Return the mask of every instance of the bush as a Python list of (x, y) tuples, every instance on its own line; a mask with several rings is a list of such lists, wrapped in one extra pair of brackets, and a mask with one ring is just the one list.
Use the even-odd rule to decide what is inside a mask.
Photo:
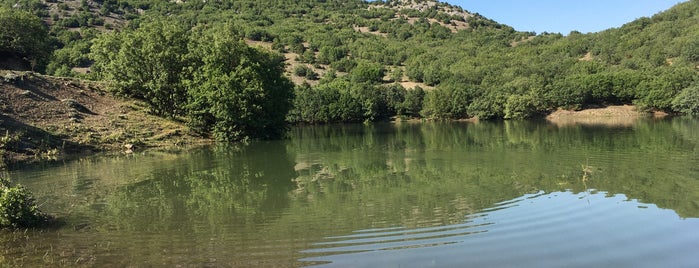
[(30, 191), (20, 185), (10, 186), (10, 181), (4, 178), (0, 178), (0, 228), (4, 228), (8, 227), (13, 228), (37, 227), (48, 222), (50, 217), (40, 211)]
[(535, 106), (533, 97), (529, 95), (510, 95), (507, 99), (504, 109), (504, 119), (524, 119), (532, 117), (538, 113)]
[(309, 71), (312, 71), (307, 66), (303, 65), (296, 65), (298, 66), (294, 67), (294, 75), (301, 77), (305, 77)]
[(357, 83), (372, 82), (382, 82), (384, 75), (385, 71), (382, 65), (377, 63), (373, 63), (366, 61), (360, 61), (356, 67), (352, 69), (350, 73), (353, 82)]
[(699, 115), (699, 84), (686, 88), (679, 93), (672, 102), (673, 110), (689, 115), (695, 116)]
[(405, 98), (401, 107), (401, 108), (396, 111), (400, 115), (405, 115), (413, 117), (419, 117), (423, 106), (423, 100), (425, 96), (425, 91), (420, 87), (416, 87), (411, 90), (407, 90), (405, 94)]

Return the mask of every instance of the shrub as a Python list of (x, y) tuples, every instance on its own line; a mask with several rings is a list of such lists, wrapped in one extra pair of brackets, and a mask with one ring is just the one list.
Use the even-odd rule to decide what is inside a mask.
[(294, 67), (294, 75), (301, 77), (302, 77), (306, 76), (309, 71), (310, 71), (308, 67), (304, 65), (296, 65), (298, 66)]
[(382, 65), (377, 63), (373, 63), (366, 61), (360, 61), (356, 67), (352, 69), (350, 73), (353, 82), (357, 83), (372, 82), (381, 82), (383, 79), (385, 71)]
[(517, 94), (508, 96), (504, 109), (504, 119), (525, 119), (534, 116), (537, 112), (536, 108), (534, 104), (534, 100), (532, 96), (528, 95), (515, 95)]
[(0, 228), (4, 228), (9, 227), (14, 228), (33, 227), (37, 227), (48, 222), (50, 217), (40, 211), (30, 191), (20, 185), (11, 186), (9, 180), (0, 177)]
[(686, 88), (679, 93), (672, 102), (673, 110), (689, 115), (695, 116), (699, 115), (699, 84)]

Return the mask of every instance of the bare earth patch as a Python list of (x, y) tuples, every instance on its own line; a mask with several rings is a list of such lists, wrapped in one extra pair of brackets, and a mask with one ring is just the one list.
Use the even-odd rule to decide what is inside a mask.
[(420, 87), (425, 90), (432, 90), (435, 88), (431, 86), (429, 86), (423, 83), (419, 83), (410, 81), (405, 81), (405, 80), (401, 82), (400, 81), (401, 86), (402, 86), (407, 89), (415, 89), (416, 87)]
[[(586, 109), (579, 111), (572, 111), (560, 109), (546, 117), (546, 120), (559, 126), (578, 125), (578, 124), (585, 125), (625, 126), (631, 126), (635, 124), (639, 118), (649, 115), (638, 111), (635, 106), (629, 105), (622, 105), (620, 106), (609, 106), (601, 108)], [(664, 116), (664, 114), (657, 113), (655, 116)]]
[(138, 101), (117, 98), (103, 90), (104, 85), (93, 82), (39, 75), (29, 72), (0, 71), (0, 158), (9, 162), (58, 157), (70, 154), (77, 154), (101, 151), (126, 152), (151, 147), (170, 147), (207, 142), (208, 140), (192, 134), (189, 128), (182, 123), (149, 114), (145, 104)]

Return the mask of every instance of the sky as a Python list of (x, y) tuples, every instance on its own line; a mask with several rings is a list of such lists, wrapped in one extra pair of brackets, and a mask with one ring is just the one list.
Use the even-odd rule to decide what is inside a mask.
[(495, 21), (512, 27), (519, 31), (532, 31), (538, 34), (543, 32), (567, 34), (574, 30), (584, 33), (601, 31), (606, 29), (619, 27), (640, 17), (648, 17), (665, 10), (685, 0), (441, 0), (445, 2), (459, 6), (472, 13), (477, 13)]

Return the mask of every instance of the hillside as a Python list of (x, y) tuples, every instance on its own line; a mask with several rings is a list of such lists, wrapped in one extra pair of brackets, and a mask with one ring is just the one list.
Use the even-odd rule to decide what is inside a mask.
[[(395, 117), (416, 117), (442, 119), (476, 118), (485, 119), (519, 119), (544, 116), (560, 108), (573, 110), (610, 105), (635, 105), (639, 110), (691, 114), (699, 113), (699, 83), (697, 77), (699, 61), (699, 0), (688, 1), (648, 18), (641, 18), (618, 28), (590, 34), (572, 33), (568, 35), (520, 32), (457, 6), (430, 0), (362, 1), (319, 0), (309, 1), (166, 1), (132, 0), (76, 1), (2, 0), (5, 7), (28, 10), (37, 15), (48, 25), (52, 55), (36, 62), (36, 70), (56, 76), (75, 76), (85, 79), (102, 80), (111, 75), (95, 67), (106, 63), (95, 57), (94, 44), (121, 34), (138, 38), (140, 30), (164, 22), (182, 32), (227, 25), (228, 35), (243, 40), (249, 45), (278, 53), (286, 59), (286, 76), (296, 84), (294, 104), (286, 120), (292, 123), (358, 122), (385, 120)], [(136, 39), (123, 41), (144, 42)]]
[(150, 115), (142, 102), (117, 98), (104, 91), (102, 84), (74, 79), (45, 76), (29, 72), (0, 71), (0, 146), (0, 163), (44, 159), (54, 159), (73, 154), (81, 154), (105, 151), (117, 153), (128, 153), (150, 147), (167, 148), (202, 143), (208, 140), (190, 134), (190, 130), (181, 123)]

